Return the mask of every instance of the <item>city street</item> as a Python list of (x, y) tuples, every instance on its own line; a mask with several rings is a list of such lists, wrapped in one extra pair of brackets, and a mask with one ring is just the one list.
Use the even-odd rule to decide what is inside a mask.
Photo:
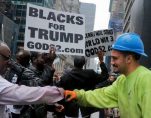
[(0, 118), (59, 118), (80, 118), (84, 117), (97, 118), (143, 118), (151, 118), (151, 76), (151, 48), (150, 44), (151, 40), (151, 0), (70, 0), (0, 0)]

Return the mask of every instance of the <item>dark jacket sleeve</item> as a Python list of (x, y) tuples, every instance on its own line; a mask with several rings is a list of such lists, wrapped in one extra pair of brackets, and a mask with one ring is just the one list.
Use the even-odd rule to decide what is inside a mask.
[(43, 84), (46, 85), (53, 85), (53, 77), (55, 70), (49, 66), (46, 65), (44, 69), (41, 77), (43, 81)]
[(96, 77), (97, 84), (101, 83), (107, 80), (109, 76), (108, 70), (104, 62), (103, 61), (100, 65), (101, 70), (101, 74), (96, 73), (95, 75)]
[(22, 74), (22, 75), (21, 79), (22, 77), (20, 84), (26, 85), (29, 86), (43, 86), (43, 84), (42, 81), (43, 83), (42, 79), (35, 75), (37, 74), (33, 73), (35, 72), (27, 68), (25, 68)]
[(109, 76), (108, 70), (104, 62), (103, 61), (100, 65), (101, 71), (102, 69), (101, 76), (101, 80), (102, 82), (107, 80)]
[(111, 85), (113, 83), (108, 80), (104, 80), (106, 81), (101, 82), (94, 87), (99, 88), (100, 88)]
[(67, 85), (68, 82), (70, 78), (69, 78), (68, 74), (64, 74), (64, 75), (60, 77), (60, 81), (59, 81), (56, 83), (55, 84), (56, 86), (61, 87), (65, 89), (68, 88)]

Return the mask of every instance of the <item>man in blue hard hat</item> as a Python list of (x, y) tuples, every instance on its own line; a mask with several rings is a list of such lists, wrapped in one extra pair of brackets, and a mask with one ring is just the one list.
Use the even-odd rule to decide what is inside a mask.
[(70, 101), (74, 99), (76, 99), (79, 104), (83, 106), (91, 106), (99, 108), (110, 108), (119, 107), (121, 118), (151, 118), (151, 111), (150, 113), (151, 105), (151, 71), (148, 69), (144, 67), (139, 64), (139, 60), (141, 56), (147, 56), (144, 52), (144, 46), (142, 41), (139, 35), (134, 33), (125, 33), (121, 35), (120, 35), (112, 46), (111, 59), (111, 63), (113, 67), (113, 71), (115, 72), (119, 72), (121, 74), (114, 83), (110, 86), (102, 88), (96, 89), (92, 91), (76, 90), (72, 91), (66, 90), (64, 93), (67, 100)]

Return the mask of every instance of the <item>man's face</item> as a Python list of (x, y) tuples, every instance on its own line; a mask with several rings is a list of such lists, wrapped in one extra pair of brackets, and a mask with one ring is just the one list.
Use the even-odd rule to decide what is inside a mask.
[(5, 55), (0, 54), (0, 75), (4, 75), (8, 66), (8, 63), (10, 58), (9, 54), (8, 56), (3, 56)]
[(5, 43), (1, 42), (0, 43), (0, 75), (3, 75), (5, 73), (8, 66), (9, 58), (10, 60), (10, 55), (11, 53), (9, 48)]
[(111, 64), (113, 68), (113, 72), (118, 73), (125, 74), (127, 70), (127, 66), (128, 66), (126, 62), (126, 58), (121, 52), (114, 50), (112, 50), (111, 55)]
[(36, 64), (39, 69), (43, 69), (44, 67), (45, 62), (43, 58), (42, 59), (42, 54), (38, 54), (38, 56), (36, 60)]

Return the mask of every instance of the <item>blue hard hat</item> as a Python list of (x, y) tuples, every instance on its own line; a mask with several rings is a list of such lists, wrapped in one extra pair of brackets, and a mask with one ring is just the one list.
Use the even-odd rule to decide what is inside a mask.
[(116, 40), (112, 46), (112, 49), (121, 51), (125, 51), (134, 52), (141, 55), (146, 56), (148, 55), (144, 53), (144, 46), (142, 41), (139, 35), (135, 33), (125, 33), (121, 35), (116, 39)]

